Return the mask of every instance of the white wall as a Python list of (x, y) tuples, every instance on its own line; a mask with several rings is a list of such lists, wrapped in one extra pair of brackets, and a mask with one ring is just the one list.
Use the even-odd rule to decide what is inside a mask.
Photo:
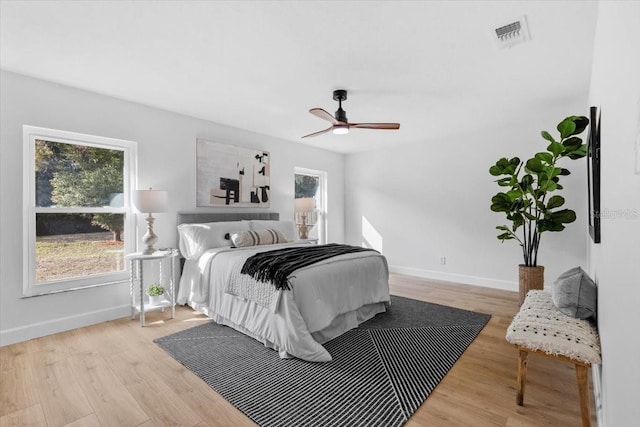
[[(155, 230), (159, 237), (158, 247), (176, 246), (176, 211), (195, 211), (195, 140), (201, 138), (270, 151), (272, 159), (271, 180), (271, 208), (261, 210), (279, 212), (282, 219), (293, 219), (294, 171), (295, 166), (327, 171), (329, 192), (328, 211), (329, 241), (342, 242), (344, 237), (343, 155), (287, 142), (269, 137), (88, 92), (3, 71), (0, 76), (0, 107), (1, 111), (0, 160), (0, 343), (4, 344), (124, 316), (128, 313), (128, 283), (30, 298), (22, 298), (22, 190), (22, 125), (30, 125), (135, 141), (138, 145), (138, 186), (169, 190), (169, 213), (156, 215)], [(199, 209), (219, 212), (225, 208)], [(140, 216), (139, 225), (144, 227), (144, 221)]]
[(640, 419), (640, 397), (637, 386), (640, 382), (640, 370), (637, 365), (640, 352), (640, 309), (640, 174), (634, 174), (634, 159), (638, 159), (640, 147), (640, 2), (601, 1), (599, 6), (590, 97), (591, 105), (601, 106), (602, 200), (602, 244), (590, 244), (590, 271), (594, 276), (598, 285), (598, 323), (602, 346), (601, 391), (603, 424), (608, 427), (636, 425)]
[[(380, 151), (348, 155), (345, 164), (346, 219), (347, 243), (358, 244), (363, 241), (363, 220), (367, 220), (380, 236), (383, 251), (393, 271), (417, 276), (513, 290), (517, 290), (517, 265), (523, 262), (521, 248), (513, 241), (499, 242), (495, 225), (506, 224), (504, 215), (490, 212), (490, 199), (500, 189), (487, 171), (501, 157), (528, 158), (548, 145), (540, 136), (540, 130), (547, 130), (556, 136), (556, 124), (569, 115), (588, 115), (587, 93), (582, 99), (557, 101), (540, 109), (539, 113), (516, 123), (506, 123), (500, 128), (489, 129), (472, 135), (462, 135), (446, 140), (425, 139), (422, 144), (394, 147)], [(549, 286), (562, 271), (578, 265), (585, 267), (587, 226), (586, 211), (586, 161), (582, 160), (564, 163), (573, 174), (563, 178), (564, 192), (568, 207), (576, 211), (579, 219), (561, 233), (545, 233), (542, 238), (538, 263), (545, 266), (545, 286)], [(446, 265), (440, 265), (440, 256), (446, 256)], [(376, 234), (366, 230), (364, 234)], [(365, 236), (367, 240), (379, 240)]]

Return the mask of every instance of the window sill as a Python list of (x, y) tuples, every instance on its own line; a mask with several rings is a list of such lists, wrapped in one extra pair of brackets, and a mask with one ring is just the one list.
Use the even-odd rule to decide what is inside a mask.
[(62, 293), (96, 288), (106, 286), (121, 284), (128, 284), (130, 280), (126, 279), (120, 279), (108, 282), (89, 285), (72, 287), (61, 289), (49, 290), (34, 288), (27, 289), (23, 291), (22, 299), (37, 297)]

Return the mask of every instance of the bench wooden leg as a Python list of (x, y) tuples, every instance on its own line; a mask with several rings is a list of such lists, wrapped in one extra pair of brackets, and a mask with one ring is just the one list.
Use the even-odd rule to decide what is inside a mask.
[(583, 427), (591, 427), (591, 416), (589, 408), (589, 391), (587, 377), (588, 377), (587, 370), (587, 366), (579, 364), (575, 365), (579, 394), (580, 402), (582, 423)]
[(527, 360), (528, 352), (523, 350), (519, 350), (519, 359), (517, 381), (517, 390), (516, 401), (519, 406), (523, 406), (524, 394), (525, 390), (526, 374)]

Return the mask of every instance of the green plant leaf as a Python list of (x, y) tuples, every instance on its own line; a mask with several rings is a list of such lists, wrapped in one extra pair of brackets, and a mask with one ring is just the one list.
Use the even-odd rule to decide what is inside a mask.
[(562, 210), (551, 213), (548, 219), (554, 222), (565, 223), (570, 223), (576, 221), (576, 215), (574, 211), (569, 209), (562, 209)]
[(511, 240), (515, 238), (509, 233), (503, 233), (499, 235), (498, 234), (497, 238), (502, 241), (509, 240)]
[(582, 133), (586, 128), (589, 124), (589, 120), (587, 117), (583, 116), (571, 116), (570, 118), (575, 124), (575, 129), (573, 133), (574, 135)]
[(561, 135), (561, 139), (564, 139), (574, 134), (577, 128), (575, 123), (573, 117), (568, 117), (558, 124), (557, 129)]
[(555, 142), (555, 139), (546, 131), (542, 131), (541, 134), (544, 139), (550, 142)]
[(512, 202), (522, 197), (523, 194), (521, 190), (519, 189), (512, 189), (506, 193), (509, 198)]
[(496, 181), (497, 182), (499, 186), (506, 187), (510, 187), (512, 186), (511, 181), (512, 183), (512, 178), (510, 177), (504, 177), (506, 178), (502, 178)]
[(553, 195), (549, 200), (546, 207), (548, 209), (553, 209), (562, 206), (565, 202), (565, 201), (564, 197), (557, 195)]
[(507, 208), (503, 208), (505, 207), (501, 205), (496, 203), (492, 203), (490, 207), (490, 210), (494, 212), (509, 212), (509, 209)]
[(529, 174), (525, 174), (522, 178), (520, 182), (520, 185), (525, 188), (527, 188), (531, 186), (534, 182), (534, 180), (533, 176)]
[(495, 176), (499, 175), (504, 173), (505, 168), (507, 167), (509, 163), (507, 158), (503, 157), (498, 160), (490, 169), (490, 173)]
[(563, 169), (555, 167), (557, 168), (550, 168), (549, 174), (553, 180), (557, 183), (557, 180), (553, 178), (557, 178), (560, 174), (561, 175), (562, 170)]
[(524, 224), (524, 219), (522, 214), (518, 213), (514, 213), (510, 219), (513, 221), (513, 225), (512, 230), (515, 232), (518, 228)]
[(555, 222), (548, 219), (543, 219), (537, 222), (537, 230), (541, 233), (546, 231), (550, 231), (557, 232), (564, 230), (565, 227), (559, 222)]
[(551, 179), (551, 180), (555, 185), (554, 191), (555, 190), (559, 190), (563, 189), (563, 186), (559, 184), (559, 176), (556, 176)]
[(538, 159), (534, 157), (534, 158), (529, 159), (526, 163), (526, 169), (532, 172), (537, 173), (542, 172), (544, 167), (543, 168), (542, 162)]
[(562, 145), (566, 147), (568, 151), (572, 151), (576, 149), (582, 145), (582, 139), (578, 137), (574, 136), (569, 138), (568, 138), (562, 142)]
[(506, 174), (510, 175), (515, 173), (516, 169), (520, 162), (521, 161), (517, 158), (508, 159), (504, 157), (495, 162), (497, 163), (489, 168), (489, 173), (493, 176), (497, 176)]
[(535, 158), (547, 163), (550, 164), (553, 162), (553, 157), (550, 153), (546, 152), (540, 152), (535, 154)]
[(555, 182), (555, 178), (548, 179), (550, 178), (545, 174), (541, 174), (539, 181), (540, 191), (537, 195), (537, 199), (543, 197), (545, 192), (551, 192), (557, 190), (557, 183)]
[(503, 174), (504, 169), (496, 165), (490, 167), (489, 172), (492, 176), (498, 176)]
[(521, 211), (525, 209), (528, 209), (530, 205), (531, 207), (532, 201), (528, 198), (521, 198), (516, 201), (515, 204), (517, 204), (517, 209), (514, 209), (520, 211)]
[(571, 173), (568, 169), (562, 168), (560, 174), (562, 176), (566, 176), (571, 174)]
[(552, 142), (547, 148), (548, 151), (552, 152), (555, 157), (559, 156), (565, 149), (565, 147), (560, 143), (556, 142)]
[(504, 193), (499, 193), (492, 197), (492, 201), (491, 210), (495, 212), (510, 212), (512, 203), (509, 197)]
[(587, 149), (586, 144), (585, 144), (568, 154), (568, 157), (573, 160), (574, 160), (585, 157), (587, 153)]

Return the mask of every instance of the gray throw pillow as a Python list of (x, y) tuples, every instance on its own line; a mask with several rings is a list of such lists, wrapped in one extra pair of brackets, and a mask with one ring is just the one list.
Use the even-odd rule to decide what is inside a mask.
[(562, 313), (575, 318), (586, 319), (595, 315), (596, 311), (597, 297), (597, 291), (596, 286), (592, 279), (579, 267), (575, 267), (565, 272), (558, 277), (554, 283), (552, 295), (553, 303)]

